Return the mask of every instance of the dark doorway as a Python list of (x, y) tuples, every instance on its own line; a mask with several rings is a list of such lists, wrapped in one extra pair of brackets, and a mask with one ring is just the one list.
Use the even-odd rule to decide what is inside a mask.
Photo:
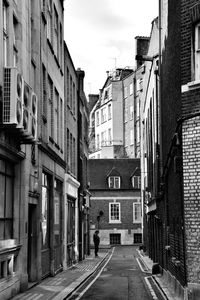
[(27, 264), (28, 274), (28, 280), (29, 282), (33, 282), (37, 281), (37, 236), (36, 227), (37, 229), (36, 222), (36, 205), (32, 204), (29, 204), (28, 209), (28, 260)]

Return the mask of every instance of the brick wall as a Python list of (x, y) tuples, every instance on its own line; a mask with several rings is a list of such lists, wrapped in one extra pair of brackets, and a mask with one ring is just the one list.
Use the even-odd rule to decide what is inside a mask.
[(103, 200), (91, 200), (90, 214), (90, 218), (91, 224), (94, 224), (96, 228), (98, 226), (97, 217), (98, 216), (100, 211), (104, 212), (103, 213), (102, 217), (100, 217), (99, 225), (99, 229), (110, 229), (114, 228), (121, 229), (136, 229), (141, 228), (141, 223), (133, 223), (133, 203), (137, 201), (136, 199), (134, 200), (130, 198), (130, 200), (126, 199), (116, 199), (116, 202), (121, 204), (121, 223), (109, 223), (109, 203), (114, 203), (112, 199), (110, 201), (109, 199)]
[(187, 256), (186, 254), (187, 264), (188, 282), (192, 282), (192, 283), (200, 281), (200, 200), (199, 192), (200, 188), (200, 116), (192, 119), (188, 120), (183, 123), (183, 153), (184, 185), (184, 201), (185, 219), (186, 241), (186, 246)]

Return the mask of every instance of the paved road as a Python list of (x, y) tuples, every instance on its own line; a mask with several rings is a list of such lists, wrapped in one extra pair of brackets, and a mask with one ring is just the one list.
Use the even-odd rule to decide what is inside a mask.
[(150, 293), (147, 289), (144, 283), (144, 276), (148, 276), (140, 270), (136, 258), (138, 257), (137, 248), (133, 246), (120, 246), (116, 247), (110, 260), (104, 268), (102, 272), (98, 278), (90, 287), (84, 294), (80, 291), (76, 293), (76, 296), (72, 299), (93, 300), (151, 300), (153, 299)]

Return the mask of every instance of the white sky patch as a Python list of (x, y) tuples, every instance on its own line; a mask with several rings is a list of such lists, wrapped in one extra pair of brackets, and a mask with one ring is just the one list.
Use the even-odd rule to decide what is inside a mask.
[(98, 93), (103, 86), (106, 79), (106, 71), (119, 67), (135, 66), (135, 36), (149, 36), (151, 31), (151, 23), (158, 14), (158, 0), (64, 0), (65, 14), (65, 23), (64, 32), (65, 40), (69, 49), (75, 68), (79, 67), (85, 71), (85, 88), (86, 96), (90, 93)]

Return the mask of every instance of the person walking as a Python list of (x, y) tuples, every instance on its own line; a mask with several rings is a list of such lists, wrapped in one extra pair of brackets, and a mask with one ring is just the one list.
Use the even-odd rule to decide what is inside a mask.
[(98, 257), (99, 246), (100, 242), (99, 232), (100, 231), (96, 230), (93, 236), (93, 240), (95, 249), (95, 257)]

